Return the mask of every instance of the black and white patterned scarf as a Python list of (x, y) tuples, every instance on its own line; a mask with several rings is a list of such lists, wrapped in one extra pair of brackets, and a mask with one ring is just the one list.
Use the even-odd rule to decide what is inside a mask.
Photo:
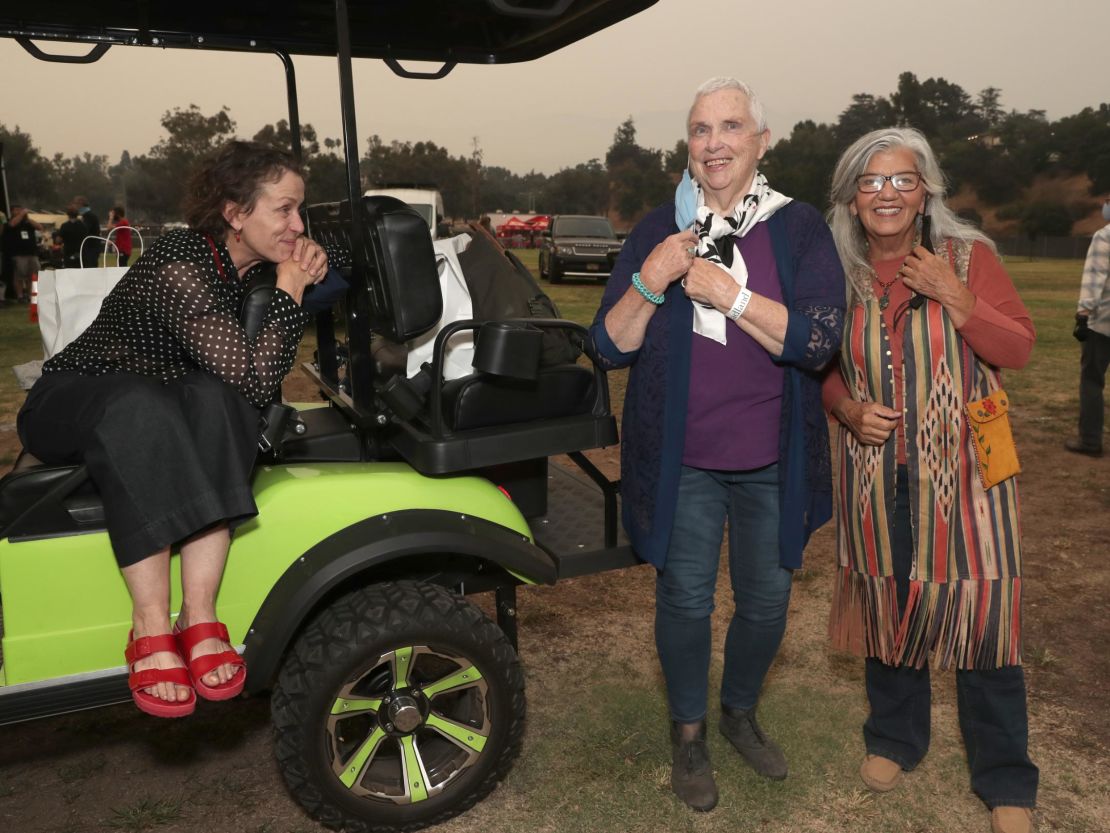
[[(693, 228), (698, 237), (697, 255), (717, 265), (728, 273), (742, 289), (747, 285), (748, 273), (744, 259), (732, 240), (721, 241), (727, 237), (744, 237), (756, 224), (769, 218), (778, 210), (789, 203), (792, 199), (773, 190), (762, 173), (756, 172), (749, 192), (741, 199), (731, 214), (726, 216), (714, 214), (705, 204), (704, 195), (699, 184), (693, 180), (696, 196), (696, 217)], [(713, 308), (694, 303), (693, 332), (721, 343), (726, 344), (727, 320), (725, 315)]]

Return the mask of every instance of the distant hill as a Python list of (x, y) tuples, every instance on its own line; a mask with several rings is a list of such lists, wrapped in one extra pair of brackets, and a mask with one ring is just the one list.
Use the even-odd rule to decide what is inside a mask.
[(965, 186), (949, 198), (949, 205), (959, 213), (967, 213), (980, 218), (983, 231), (993, 238), (1021, 237), (1020, 213), (1024, 206), (1036, 202), (1056, 203), (1064, 206), (1074, 219), (1071, 234), (1075, 236), (1091, 235), (1106, 224), (1101, 215), (1102, 198), (1090, 195), (1090, 180), (1086, 174), (1064, 175), (1039, 175), (1023, 193), (1018, 201), (1001, 206), (989, 206), (984, 204), (975, 192)]

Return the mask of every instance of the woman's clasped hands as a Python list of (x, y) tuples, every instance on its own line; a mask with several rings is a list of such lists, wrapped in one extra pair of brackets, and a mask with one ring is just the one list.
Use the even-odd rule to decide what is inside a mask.
[(327, 273), (328, 265), (327, 255), (323, 248), (309, 238), (302, 236), (296, 240), (290, 257), (277, 265), (277, 287), (288, 293), (300, 305), (304, 291), (307, 287), (322, 281)]
[(645, 262), (641, 270), (641, 278), (649, 289), (662, 294), (674, 280), (681, 279), (685, 293), (692, 301), (707, 307), (713, 307), (723, 312), (728, 310), (735, 300), (738, 287), (730, 275), (713, 262), (697, 257), (698, 238), (693, 231), (688, 230), (671, 235), (657, 245)]

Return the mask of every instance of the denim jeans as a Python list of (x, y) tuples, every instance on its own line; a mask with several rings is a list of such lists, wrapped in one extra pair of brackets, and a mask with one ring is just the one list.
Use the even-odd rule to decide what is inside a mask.
[(672, 720), (688, 724), (706, 718), (711, 647), (711, 620), (725, 520), (729, 525), (729, 570), (735, 607), (725, 642), (721, 703), (732, 709), (746, 710), (755, 706), (765, 676), (775, 656), (784, 632), (793, 572), (779, 565), (778, 529), (779, 511), (778, 465), (747, 471), (712, 471), (683, 466), (681, 473), (674, 526), (664, 568), (657, 573), (655, 639), (666, 683)]
[[(999, 669), (956, 671), (959, 722), (968, 758), (972, 789), (989, 807), (1006, 806), (1035, 807), (1039, 773), (1027, 753), (1028, 729), (1024, 676), (1021, 666), (1006, 666)], [(871, 711), (863, 730), (867, 752), (890, 759), (910, 771), (922, 760), (929, 748), (931, 692), (929, 669), (887, 665), (876, 659), (866, 659), (866, 687)], [(907, 600), (913, 553), (909, 524), (910, 513), (906, 467), (899, 467), (893, 548), (893, 567), (897, 582), (899, 611), (903, 610)]]

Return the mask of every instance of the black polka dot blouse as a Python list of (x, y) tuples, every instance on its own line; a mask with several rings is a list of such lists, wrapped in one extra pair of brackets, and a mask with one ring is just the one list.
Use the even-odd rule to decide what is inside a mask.
[[(284, 291), (276, 290), (255, 340), (249, 340), (238, 318), (244, 288), (262, 264), (255, 266), (240, 279), (225, 245), (217, 240), (214, 251), (206, 236), (190, 230), (178, 230), (165, 235), (131, 267), (105, 299), (97, 317), (84, 333), (43, 365), (43, 372), (74, 371), (87, 375), (129, 372), (168, 381), (203, 368), (239, 390), (254, 406), (261, 407), (270, 402), (295, 360), (298, 343), (311, 317)], [(343, 254), (328, 248), (329, 264), (338, 266)]]

